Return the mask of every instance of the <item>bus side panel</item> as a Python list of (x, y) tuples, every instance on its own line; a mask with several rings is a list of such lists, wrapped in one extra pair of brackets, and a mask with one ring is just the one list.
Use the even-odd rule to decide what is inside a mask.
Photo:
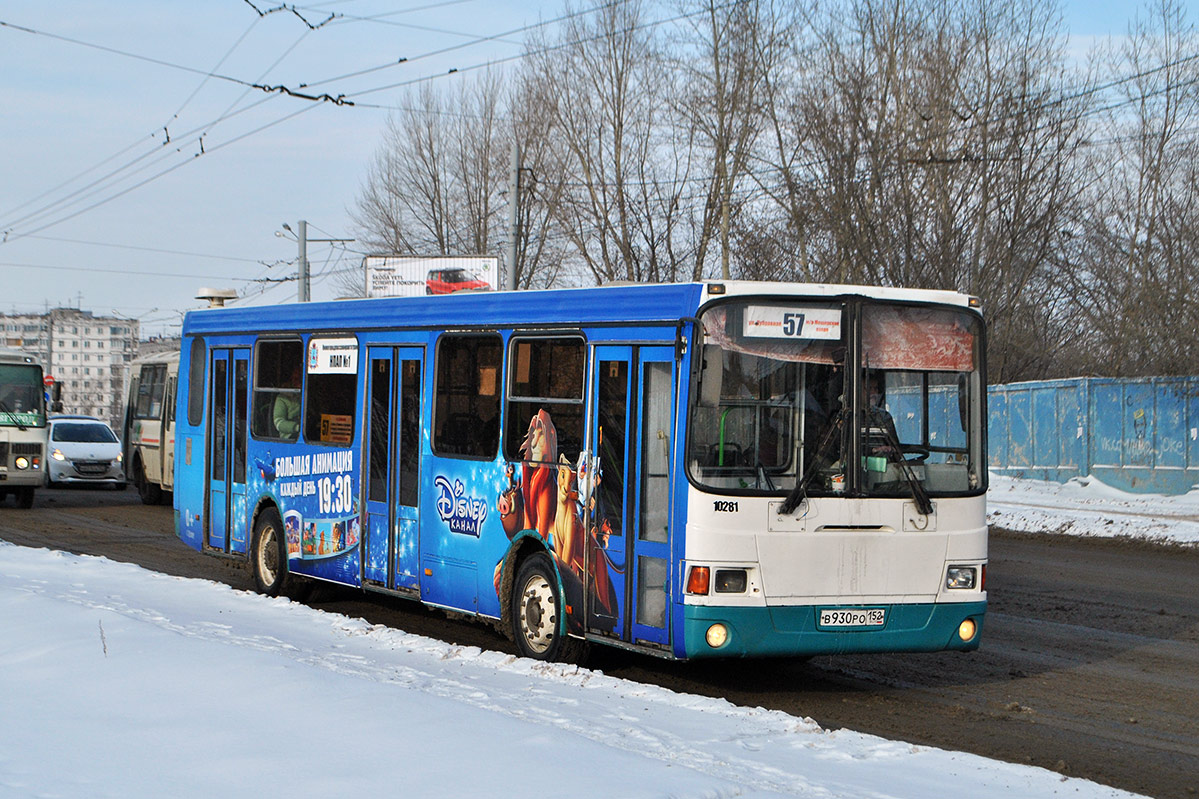
[[(685, 615), (684, 602), (686, 577), (683, 566), (685, 561), (688, 508), (687, 500), (689, 485), (686, 475), (685, 451), (689, 434), (686, 424), (690, 390), (692, 384), (691, 375), (693, 348), (688, 348), (679, 367), (677, 383), (675, 440), (672, 453), (671, 474), (671, 540), (672, 582), (671, 645), (674, 656), (679, 659), (688, 657), (685, 635)], [(689, 335), (690, 340), (694, 341), (696, 337)]]
[(502, 462), (455, 459), (432, 456), (427, 458), (420, 502), (425, 512), (420, 515), (420, 567), (421, 597), (423, 601), (468, 612), (499, 617), (499, 604), (495, 589), (491, 587), (493, 574), (506, 549), (507, 538), (497, 538), (498, 528), (495, 501), (505, 484)]
[(301, 442), (260, 441), (250, 440), (247, 490), (249, 511), (266, 503), (277, 505), (286, 537), (289, 572), (354, 586), (360, 585), (359, 543), (361, 539), (359, 504), (361, 449), (359, 435), (352, 442), (345, 446), (314, 445)]
[[(308, 417), (322, 389), (313, 388), (317, 376), (330, 374), (312, 337), (305, 340), (307, 366), (299, 440), (257, 439), (251, 434), (248, 441), (247, 488), (249, 514), (269, 503), (276, 506), (283, 523), (289, 572), (352, 586), (361, 585), (361, 498), (362, 442), (361, 407), (367, 363), (361, 343), (355, 345), (356, 370), (352, 414), (339, 407), (321, 415), (319, 426)], [(322, 443), (309, 443), (318, 436), (326, 437)]]

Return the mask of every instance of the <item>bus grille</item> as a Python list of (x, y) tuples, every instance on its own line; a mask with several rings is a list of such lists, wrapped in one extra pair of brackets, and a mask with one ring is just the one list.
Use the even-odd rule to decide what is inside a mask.
[(41, 454), (41, 445), (38, 443), (24, 442), (15, 442), (11, 444), (12, 455), (32, 455), (36, 456)]

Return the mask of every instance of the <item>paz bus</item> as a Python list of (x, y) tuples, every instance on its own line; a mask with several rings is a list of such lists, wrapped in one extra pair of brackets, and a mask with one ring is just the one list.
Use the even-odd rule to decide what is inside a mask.
[(976, 649), (983, 627), (987, 562), (984, 327), (976, 298), (944, 291), (727, 281), (375, 299), (192, 311), (185, 316), (177, 397), (175, 506), (178, 537), (197, 550), (247, 561), (258, 590), (273, 595), (304, 578), (344, 584), (490, 620), (514, 639), (521, 655), (548, 660), (578, 660), (590, 644), (606, 644), (675, 659)]
[(130, 478), (134, 484), (143, 503), (150, 505), (160, 504), (173, 487), (174, 479), (175, 431), (175, 394), (180, 354), (173, 350), (139, 357), (130, 364), (128, 396), (126, 400), (122, 436), (125, 446), (124, 456)]
[(18, 507), (31, 508), (36, 488), (45, 482), (44, 459), (47, 447), (45, 387), (42, 367), (33, 356), (12, 349), (0, 349), (0, 502), (10, 494), (15, 494)]

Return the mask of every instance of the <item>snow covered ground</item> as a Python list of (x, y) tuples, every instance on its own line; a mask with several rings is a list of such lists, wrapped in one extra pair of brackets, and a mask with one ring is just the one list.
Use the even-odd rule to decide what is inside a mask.
[(1075, 478), (1064, 484), (1032, 480), (1018, 480), (992, 475), (988, 500), (988, 520), (991, 525), (1012, 530), (1032, 532), (1049, 532), (1088, 536), (1122, 536), (1190, 544), (1199, 543), (1199, 488), (1179, 496), (1129, 493), (1106, 485), (1094, 477)]
[[(816, 721), (610, 678), (600, 673), (459, 647), (206, 581), (175, 578), (102, 559), (0, 544), (0, 797), (189, 797), (286, 795), (452, 797), (806, 797), (860, 799), (954, 795), (967, 785), (970, 797), (1116, 797), (1130, 794), (1047, 771), (845, 731), (826, 731)], [(997, 479), (991, 521), (1002, 527), (1199, 540), (1199, 498), (1142, 498), (1080, 483), (1065, 488)]]

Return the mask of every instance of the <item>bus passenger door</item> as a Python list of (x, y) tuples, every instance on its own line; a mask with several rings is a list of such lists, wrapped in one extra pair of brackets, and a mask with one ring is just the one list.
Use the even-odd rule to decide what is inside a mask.
[(670, 456), (673, 443), (673, 423), (675, 359), (672, 347), (626, 346), (596, 346), (590, 441), (599, 466), (599, 482), (594, 492), (596, 501), (589, 526), (596, 536), (596, 547), (588, 546), (588, 630), (609, 635), (631, 643), (669, 644), (670, 572)]
[(419, 348), (371, 346), (368, 351), (369, 373), (365, 471), (367, 493), (362, 576), (364, 582), (393, 590), (418, 591), (419, 523), (418, 507), (422, 419), (422, 395), (421, 386), (423, 353)]
[(247, 547), (246, 470), (247, 461), (248, 373), (248, 350), (215, 348), (212, 353), (208, 402), (210, 411), (208, 440), (209, 484), (207, 518), (207, 547), (227, 552), (245, 552)]
[(160, 475), (160, 485), (163, 490), (173, 490), (175, 451), (175, 410), (177, 383), (177, 375), (169, 375), (164, 396), (164, 405), (161, 417), (163, 421), (160, 439), (162, 443), (162, 467)]

